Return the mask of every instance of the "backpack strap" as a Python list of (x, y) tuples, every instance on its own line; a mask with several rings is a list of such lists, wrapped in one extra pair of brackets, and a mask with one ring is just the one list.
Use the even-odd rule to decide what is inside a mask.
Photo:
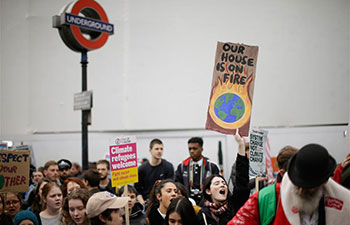
[[(204, 168), (205, 168), (207, 172), (209, 170), (211, 176), (213, 174), (213, 170), (216, 166), (219, 170), (220, 173), (220, 171), (219, 166), (214, 162), (209, 159), (210, 158), (203, 157)], [(206, 176), (206, 173), (205, 174)]]
[(161, 160), (162, 166), (162, 172), (164, 177), (167, 177), (169, 173), (169, 171), (167, 169), (166, 164), (167, 160), (163, 159), (161, 159), (162, 161)]
[(275, 217), (276, 213), (276, 185), (275, 183), (262, 189), (258, 194), (259, 211), (260, 223), (262, 225), (267, 225), (271, 223)]

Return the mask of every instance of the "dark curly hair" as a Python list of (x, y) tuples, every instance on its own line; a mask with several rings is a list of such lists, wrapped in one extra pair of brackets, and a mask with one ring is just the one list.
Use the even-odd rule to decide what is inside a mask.
[(148, 205), (146, 211), (147, 218), (152, 208), (156, 207), (157, 209), (159, 206), (159, 202), (156, 196), (157, 194), (161, 194), (161, 190), (165, 185), (167, 183), (173, 183), (176, 187), (176, 183), (173, 180), (169, 179), (165, 179), (163, 180), (159, 180), (155, 182), (151, 191)]
[[(203, 188), (202, 199), (200, 205), (202, 205), (206, 200), (210, 202), (213, 202), (212, 197), (206, 193), (207, 188), (209, 191), (213, 179), (216, 177), (222, 178), (225, 182), (227, 186), (229, 186), (228, 185), (224, 177), (218, 174), (212, 174), (212, 175), (208, 177), (205, 181)], [(227, 198), (226, 198), (227, 200), (230, 196), (231, 194), (228, 190)]]

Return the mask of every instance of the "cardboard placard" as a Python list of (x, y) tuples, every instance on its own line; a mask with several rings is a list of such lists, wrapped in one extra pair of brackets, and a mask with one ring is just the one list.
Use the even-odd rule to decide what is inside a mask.
[(5, 192), (9, 191), (18, 192), (28, 192), (29, 181), (30, 177), (29, 178), (30, 164), (30, 150), (1, 150), (0, 153), (0, 192)]
[(137, 158), (136, 141), (136, 137), (125, 137), (121, 138), (116, 138), (113, 142), (109, 149), (110, 153), (111, 174), (112, 186), (115, 187), (129, 184), (138, 182), (138, 173)]
[(217, 46), (211, 91), (208, 110), (207, 114), (206, 129), (214, 130), (226, 134), (235, 134), (238, 127), (240, 136), (248, 136), (250, 123), (255, 76), (258, 51), (258, 46), (250, 46), (242, 44), (217, 42)]
[(7, 143), (0, 143), (0, 150), (7, 150), (8, 146), (7, 147)]

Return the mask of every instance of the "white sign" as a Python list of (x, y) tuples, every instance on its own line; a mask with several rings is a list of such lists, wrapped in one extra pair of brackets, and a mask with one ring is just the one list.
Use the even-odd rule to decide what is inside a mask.
[(253, 129), (250, 134), (250, 141), (249, 150), (250, 154), (249, 163), (250, 167), (249, 171), (249, 175), (250, 177), (254, 177), (258, 176), (261, 177), (265, 177), (266, 173), (266, 141), (267, 133), (269, 133), (265, 130), (257, 129)]
[(92, 108), (92, 91), (85, 91), (83, 92), (74, 94), (74, 110), (88, 110)]

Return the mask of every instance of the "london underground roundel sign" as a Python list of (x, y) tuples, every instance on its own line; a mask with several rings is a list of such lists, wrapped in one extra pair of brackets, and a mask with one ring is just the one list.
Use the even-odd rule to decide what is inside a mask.
[(114, 33), (114, 25), (109, 23), (108, 18), (103, 8), (94, 0), (77, 0), (79, 1), (72, 2), (62, 8), (60, 15), (53, 16), (53, 27), (58, 28), (61, 38), (68, 47), (74, 51), (81, 52), (85, 50), (87, 51), (97, 49), (103, 46), (106, 42), (109, 36)]

